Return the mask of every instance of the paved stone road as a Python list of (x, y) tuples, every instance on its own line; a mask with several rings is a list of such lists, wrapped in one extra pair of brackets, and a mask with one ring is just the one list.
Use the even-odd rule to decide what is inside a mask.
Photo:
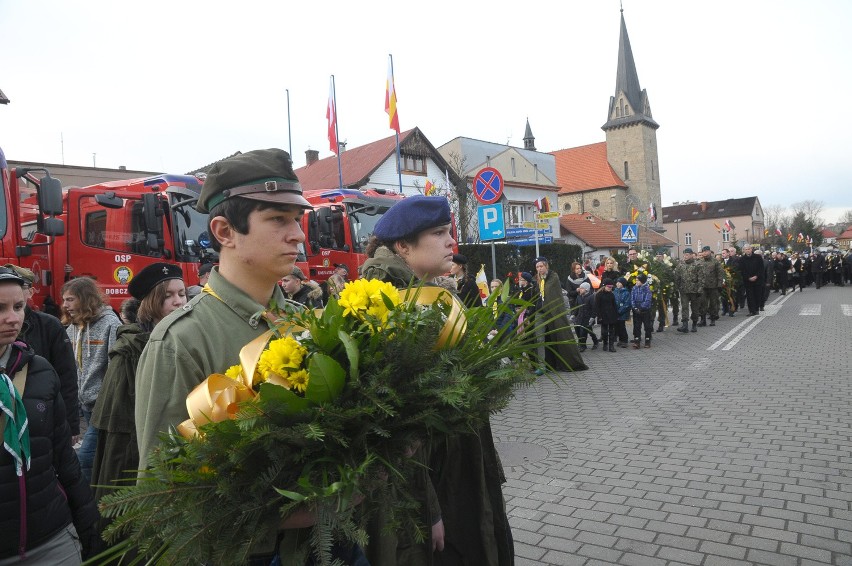
[(654, 335), (653, 347), (647, 350), (589, 351), (585, 355), (590, 371), (565, 375), (559, 384), (545, 379), (520, 392), (509, 408), (491, 420), (509, 482), (503, 487), (515, 539), (516, 565), (698, 565), (705, 566), (762, 564), (774, 566), (824, 564), (852, 566), (852, 288), (827, 287), (784, 296), (773, 294), (762, 317), (724, 317), (716, 327), (680, 336), (672, 327)]

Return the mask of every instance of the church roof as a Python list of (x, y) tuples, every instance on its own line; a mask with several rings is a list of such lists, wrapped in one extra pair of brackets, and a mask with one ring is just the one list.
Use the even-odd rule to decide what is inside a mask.
[(534, 139), (534, 137), (531, 131), (530, 122), (529, 124), (529, 120), (527, 117), (526, 124), (524, 137), (523, 139), (525, 140), (530, 139)]
[(10, 101), (6, 95), (0, 89), (0, 104), (8, 104)]
[(676, 220), (687, 221), (722, 218), (726, 219), (738, 216), (751, 216), (757, 202), (757, 196), (708, 202), (688, 202), (662, 208), (662, 223), (670, 223)]
[(598, 189), (618, 187), (627, 189), (627, 185), (619, 177), (607, 161), (606, 141), (578, 147), (559, 150), (550, 153), (556, 158), (556, 184), (562, 187), (559, 194), (568, 194)]
[[(621, 228), (622, 222), (604, 220), (590, 213), (579, 213), (575, 214), (561, 214), (559, 222), (563, 232), (567, 231), (584, 242), (591, 247), (598, 248), (625, 248), (629, 246), (621, 241)], [(675, 246), (676, 242), (653, 230), (643, 226), (639, 228), (637, 244), (644, 247), (668, 247)]]

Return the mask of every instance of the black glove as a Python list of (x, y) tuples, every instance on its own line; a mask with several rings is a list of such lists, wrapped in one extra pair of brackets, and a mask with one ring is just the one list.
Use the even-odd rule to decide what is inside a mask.
[(82, 558), (84, 561), (99, 554), (104, 551), (107, 547), (106, 543), (101, 537), (94, 523), (92, 526), (79, 533), (80, 540), (82, 547)]

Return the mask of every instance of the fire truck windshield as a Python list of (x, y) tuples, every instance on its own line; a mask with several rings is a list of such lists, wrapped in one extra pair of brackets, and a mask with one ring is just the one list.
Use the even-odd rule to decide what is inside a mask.
[(185, 190), (174, 190), (170, 187), (169, 191), (170, 207), (173, 213), (173, 220), (176, 260), (181, 261), (208, 261), (213, 262), (218, 261), (218, 255), (210, 246), (210, 237), (207, 231), (207, 222), (208, 216), (195, 210), (197, 195)]
[(345, 202), (347, 214), (350, 220), (351, 236), (354, 248), (352, 251), (358, 253), (365, 253), (366, 247), (370, 237), (373, 233), (376, 224), (381, 217), (395, 201), (388, 199), (387, 202), (378, 202), (378, 199), (372, 199), (368, 202), (347, 199), (343, 201)]

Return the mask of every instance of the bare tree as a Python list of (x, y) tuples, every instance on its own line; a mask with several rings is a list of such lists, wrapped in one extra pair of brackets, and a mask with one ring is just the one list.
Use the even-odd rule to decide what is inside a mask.
[(806, 221), (818, 227), (823, 225), (824, 221), (821, 216), (824, 206), (823, 202), (809, 199), (792, 204), (791, 207), (794, 218), (800, 214)]
[(786, 212), (786, 208), (776, 204), (763, 207), (764, 219), (764, 228), (768, 230), (772, 234), (776, 228), (780, 228), (782, 219)]
[(845, 211), (843, 215), (841, 215), (837, 222), (842, 225), (844, 229), (852, 227), (852, 209), (850, 209)]
[(476, 215), (477, 203), (471, 189), (467, 184), (466, 171), (467, 157), (454, 152), (450, 152), (448, 162), (451, 168), (462, 181), (463, 186), (451, 186), (448, 197), (453, 208), (459, 233), (459, 241), (466, 243), (479, 243), (479, 233), (476, 227)]

